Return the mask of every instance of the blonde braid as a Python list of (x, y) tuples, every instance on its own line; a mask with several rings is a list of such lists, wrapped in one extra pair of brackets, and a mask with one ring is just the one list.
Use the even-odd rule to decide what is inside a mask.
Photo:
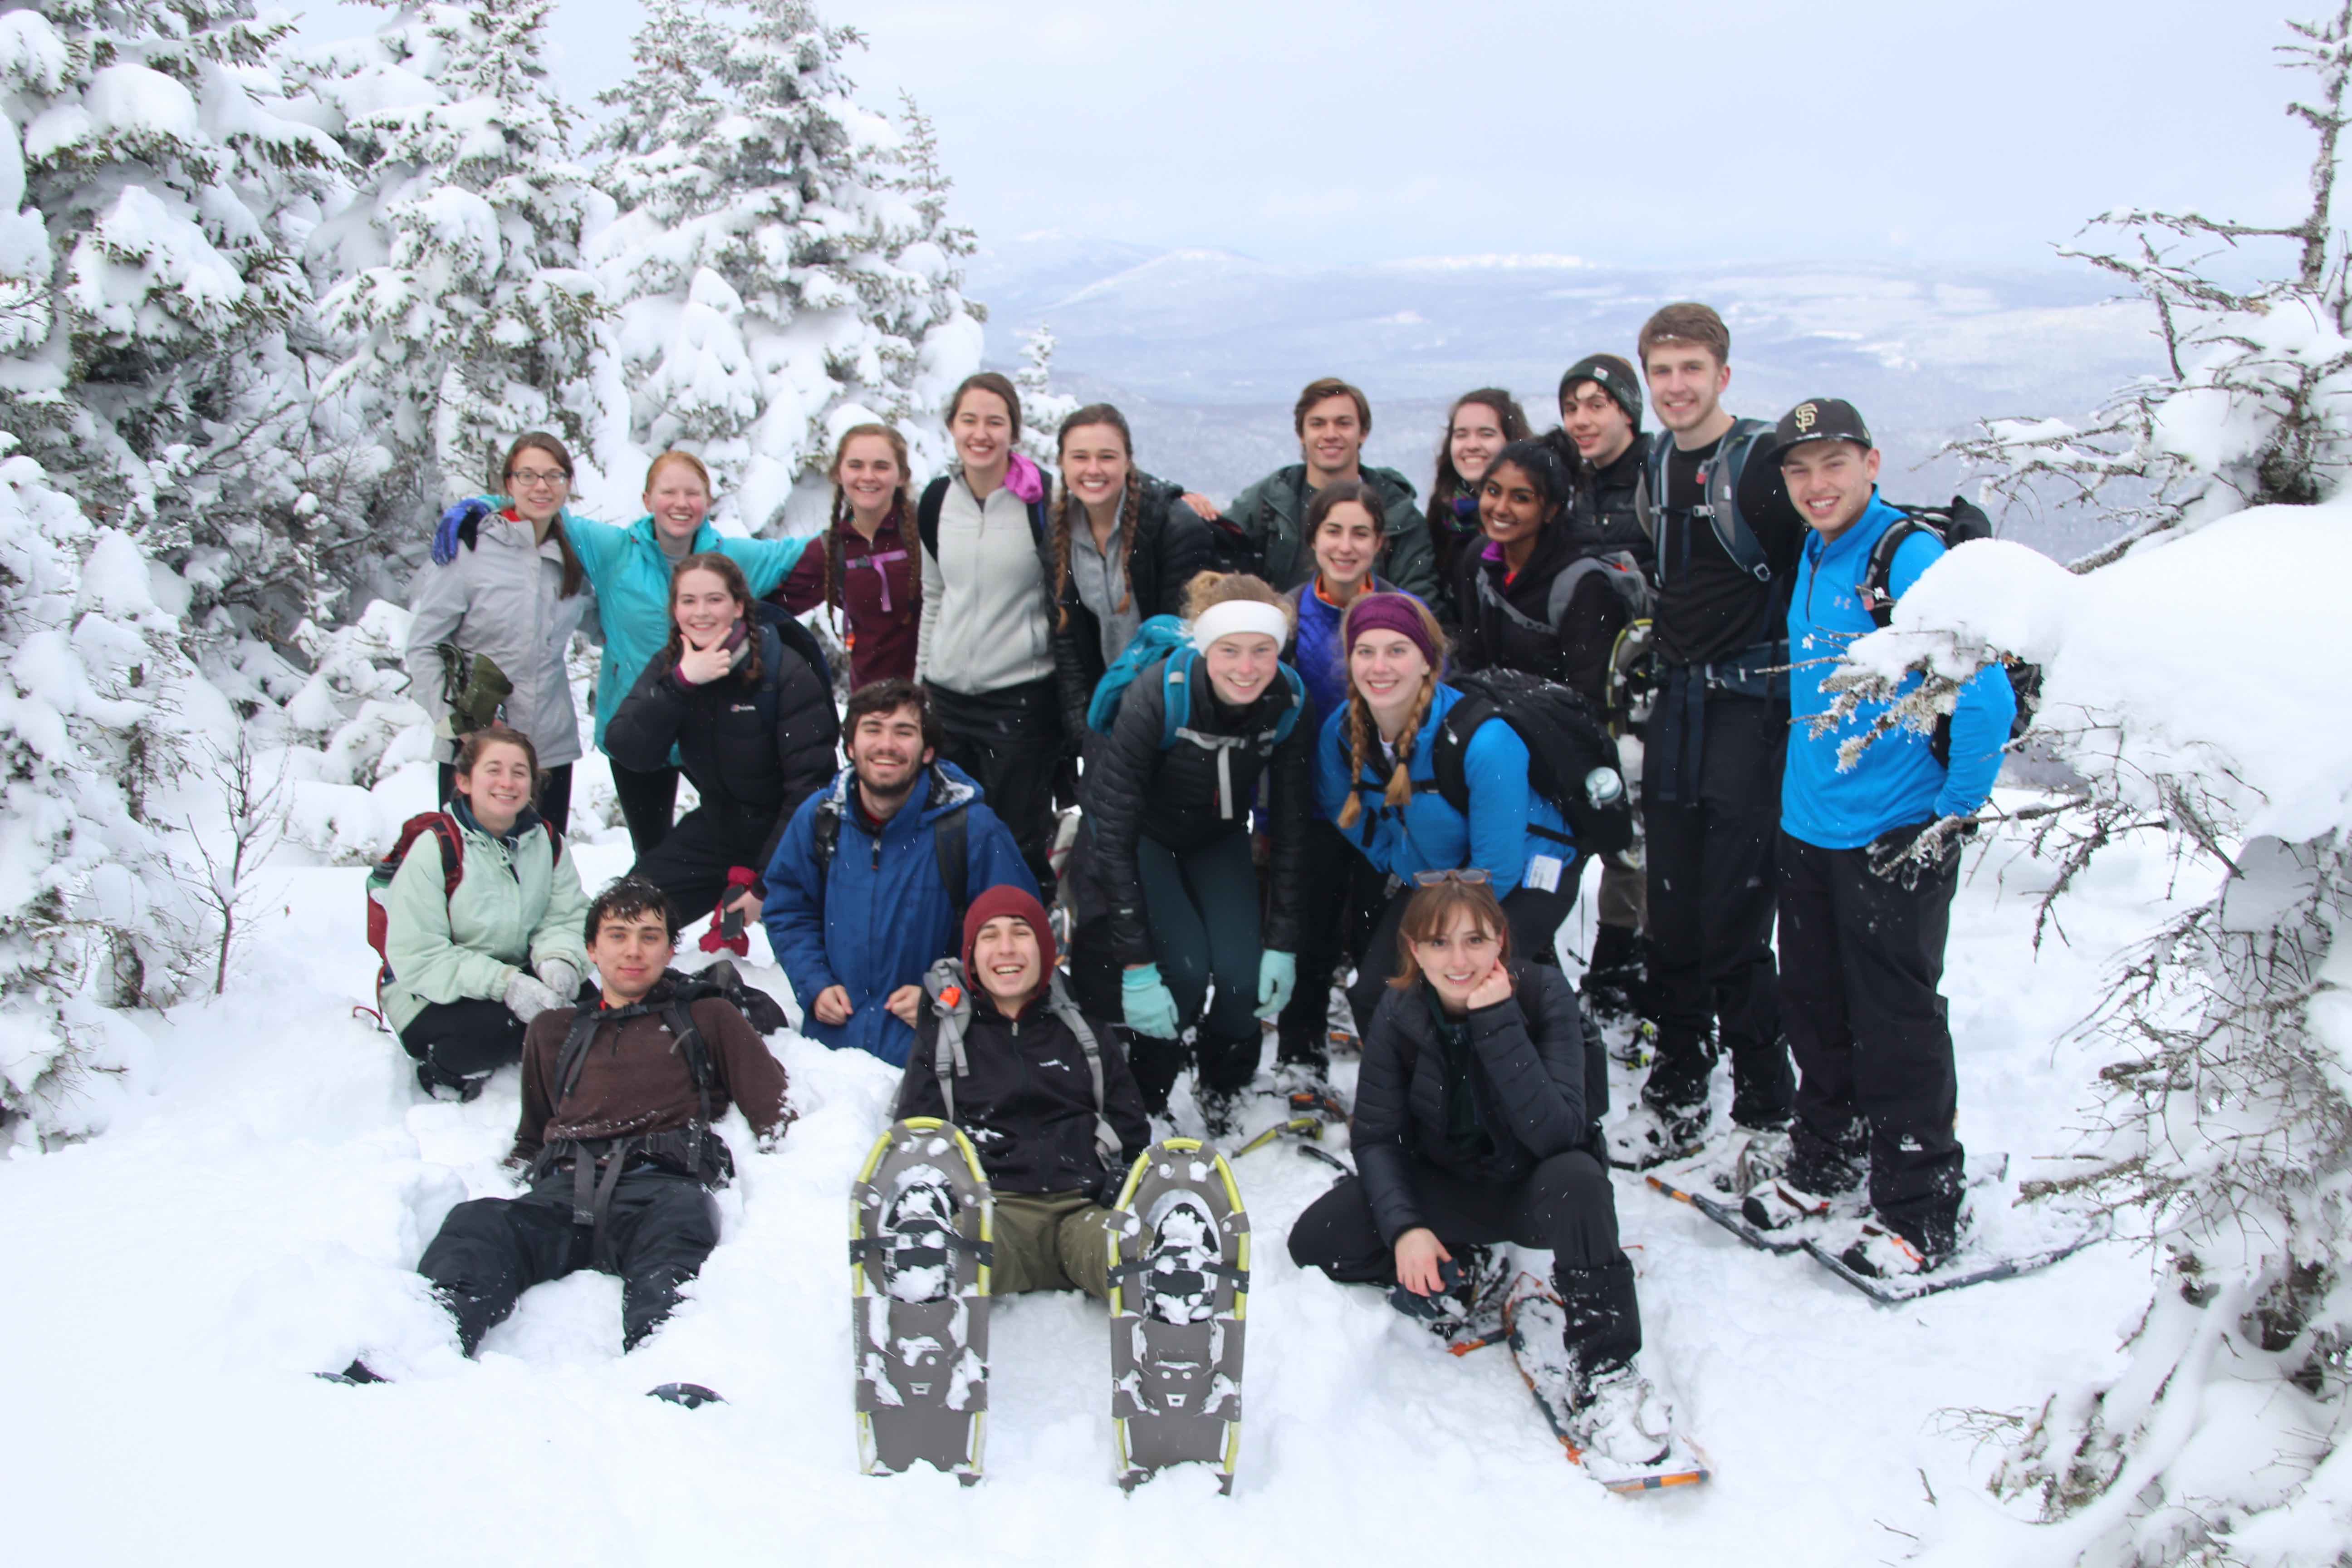
[(1359, 791), (1362, 773), (1370, 757), (1372, 729), (1367, 707), (1360, 695), (1351, 686), (1348, 700), (1350, 769), (1348, 795), (1337, 819), (1337, 825), (1343, 830), (1352, 828), (1360, 818), (1361, 807)]
[(1053, 597), (1058, 617), (1055, 629), (1066, 632), (1069, 621), (1066, 595), (1070, 575), (1072, 510), (1076, 502), (1066, 482), (1062, 487), (1061, 502), (1055, 511), (1053, 531), (1055, 570)]
[(1426, 677), (1411, 716), (1402, 729), (1396, 745), (1396, 764), (1384, 795), (1384, 800), (1391, 806), (1403, 807), (1409, 805), (1412, 798), (1410, 763), (1420, 728), (1429, 713), (1437, 682), (1433, 668)]
[(1130, 459), (1129, 472), (1126, 479), (1124, 494), (1125, 534), (1122, 563), (1123, 582), (1123, 597), (1118, 608), (1119, 613), (1126, 613), (1134, 602), (1133, 560), (1140, 521), (1140, 476)]

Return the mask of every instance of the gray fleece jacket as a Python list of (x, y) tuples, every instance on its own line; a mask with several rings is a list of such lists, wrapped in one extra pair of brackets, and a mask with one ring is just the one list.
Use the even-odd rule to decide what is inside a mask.
[(936, 556), (927, 549), (922, 554), (923, 596), (917, 677), (961, 695), (979, 695), (1048, 679), (1053, 675), (1047, 588), (1025, 505), (1009, 489), (1000, 486), (982, 506), (959, 472), (951, 478), (941, 502)]
[[(585, 579), (572, 598), (561, 598), (562, 554), (553, 539), (535, 543), (530, 526), (493, 514), (479, 520), (475, 548), (462, 548), (446, 566), (425, 560), (412, 583), (408, 605), (414, 617), (405, 660), (413, 696), (437, 725), (447, 715), (437, 643), (451, 642), (469, 654), (487, 654), (513, 683), (505, 711), (507, 721), (530, 738), (542, 768), (559, 767), (582, 756), (578, 716), (564, 667), (569, 640), (593, 600)], [(444, 741), (436, 745), (436, 761), (453, 761), (455, 746)]]

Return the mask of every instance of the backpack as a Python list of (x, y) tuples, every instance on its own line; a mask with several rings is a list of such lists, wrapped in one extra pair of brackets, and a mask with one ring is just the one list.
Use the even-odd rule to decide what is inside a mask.
[[(466, 874), (461, 832), (453, 816), (441, 810), (412, 816), (403, 823), (393, 848), (372, 866), (366, 883), (366, 941), (381, 960), (375, 986), (380, 1003), (383, 987), (395, 978), (388, 956), (388, 896), (390, 886), (416, 838), (429, 831), (438, 843), (442, 867), (445, 901), (455, 894)], [(539, 824), (549, 836), (553, 858), (560, 859), (563, 847), (562, 832), (542, 819)]]
[[(1191, 646), (1186, 623), (1173, 615), (1149, 617), (1097, 683), (1087, 708), (1087, 724), (1097, 734), (1111, 733), (1126, 690), (1140, 673), (1164, 659), (1162, 750), (1170, 749), (1181, 737), (1213, 748), (1250, 739), (1189, 735), (1191, 687), (1200, 655)], [(1264, 737), (1270, 745), (1279, 745), (1295, 728), (1305, 705), (1304, 681), (1286, 661), (1278, 667), (1295, 699)]]
[[(963, 1041), (971, 1014), (971, 1004), (961, 960), (950, 956), (935, 962), (922, 982), (935, 1020), (933, 1063), (949, 1123), (957, 1121), (954, 1080), (969, 1073)], [(1049, 972), (1048, 1011), (1063, 1021), (1078, 1040), (1091, 1078), (1097, 1112), (1096, 1152), (1108, 1170), (1119, 1170), (1122, 1146), (1106, 1114), (1106, 1081), (1099, 1044), (1093, 1030), (1068, 994), (1060, 971)]]
[[(1715, 455), (1700, 467), (1698, 477), (1705, 499), (1689, 512), (1692, 520), (1706, 519), (1729, 559), (1759, 583), (1769, 583), (1774, 575), (1762, 546), (1738, 509), (1737, 495), (1745, 468), (1775, 427), (1759, 419), (1737, 418), (1719, 442)], [(1663, 585), (1668, 574), (1667, 553), (1660, 541), (1656, 515), (1667, 492), (1667, 468), (1675, 443), (1668, 437), (1652, 443), (1642, 490), (1637, 491), (1636, 512), (1654, 548), (1657, 581)]]
[[(937, 561), (939, 523), (950, 477), (942, 475), (926, 487), (918, 503), (918, 533), (922, 550)], [(1050, 534), (1050, 511), (1052, 487), (1048, 481), (1038, 501), (1025, 503), (1034, 539), (1041, 546)]]
[[(1467, 816), (1470, 803), (1465, 773), (1466, 749), (1476, 730), (1492, 719), (1507, 722), (1528, 747), (1530, 786), (1562, 813), (1571, 828), (1576, 853), (1592, 855), (1620, 852), (1634, 842), (1633, 809), (1620, 770), (1616, 747), (1593, 705), (1574, 689), (1506, 668), (1454, 675), (1448, 681), (1461, 695), (1441, 723), (1432, 754), (1433, 786), (1451, 807)], [(1540, 827), (1529, 826), (1538, 837), (1558, 837)]]
[[(968, 903), (969, 890), (967, 800), (942, 812), (931, 824), (938, 869), (951, 903), (953, 927), (960, 932)], [(821, 880), (827, 875), (838, 847), (844, 802), (830, 791), (818, 804), (812, 825), (813, 853)], [(932, 799), (942, 797), (948, 787), (945, 776), (934, 768), (931, 774)]]
[[(1888, 527), (1871, 549), (1862, 581), (1855, 585), (1856, 597), (1879, 628), (1890, 626), (1895, 598), (1890, 588), (1894, 560), (1902, 544), (1918, 533), (1927, 533), (1948, 547), (1994, 536), (1990, 520), (1981, 509), (1958, 496), (1944, 507), (1897, 506), (1903, 519)], [(2027, 731), (2040, 694), (2042, 673), (2037, 665), (2006, 662), (2002, 666), (2016, 702), (2008, 740), (2013, 742)], [(1950, 765), (1951, 716), (1939, 715), (1930, 739), (1931, 754), (1944, 766)]]

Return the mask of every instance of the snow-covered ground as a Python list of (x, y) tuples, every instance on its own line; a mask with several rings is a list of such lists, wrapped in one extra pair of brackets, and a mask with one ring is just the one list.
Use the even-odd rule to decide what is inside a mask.
[[(20, 1148), (0, 1168), (0, 1405), (9, 1561), (44, 1563), (871, 1563), (925, 1550), (971, 1563), (1107, 1561), (1150, 1551), (1252, 1562), (1290, 1559), (1849, 1564), (1898, 1560), (1990, 1506), (1961, 1410), (2036, 1407), (2050, 1389), (2109, 1374), (2149, 1289), (2147, 1258), (2116, 1241), (2035, 1277), (1881, 1310), (1806, 1259), (1767, 1258), (1620, 1174), (1620, 1219), (1642, 1272), (1648, 1361), (1678, 1390), (1680, 1415), (1717, 1466), (1711, 1486), (1645, 1500), (1610, 1497), (1563, 1461), (1501, 1349), (1454, 1360), (1368, 1289), (1345, 1289), (1290, 1265), (1282, 1237), (1331, 1173), (1279, 1143), (1236, 1164), (1256, 1231), (1242, 1472), (1229, 1500), (1204, 1476), (1169, 1475), (1129, 1498), (1111, 1482), (1105, 1312), (1079, 1296), (1016, 1298), (997, 1304), (986, 1482), (856, 1473), (843, 1207), (854, 1166), (884, 1121), (896, 1075), (873, 1059), (777, 1037), (801, 1118), (777, 1152), (759, 1155), (734, 1118), (740, 1180), (721, 1198), (726, 1237), (667, 1330), (634, 1356), (620, 1355), (617, 1282), (591, 1273), (533, 1290), (469, 1365), (410, 1268), (450, 1205), (500, 1191), (518, 1093), (509, 1071), (474, 1106), (422, 1101), (396, 1043), (352, 1013), (371, 984), (359, 869), (278, 869), (229, 996), (149, 1016), (102, 1135), (45, 1155)], [(1948, 986), (1959, 1057), (1963, 1139), (2015, 1156), (2011, 1182), (2066, 1150), (2093, 1058), (2059, 1037), (2089, 1007), (2101, 963), (2182, 895), (2154, 847), (2103, 858), (2066, 898), (2063, 942), (2030, 952), (2031, 905), (2044, 873), (1999, 835), (1976, 858), (1956, 910)], [(644, 1396), (677, 1378), (713, 1384), (730, 1402), (692, 1413)], [(395, 1384), (356, 1389), (317, 1380), (362, 1351)], [(591, 886), (624, 868), (625, 846), (581, 847)]]

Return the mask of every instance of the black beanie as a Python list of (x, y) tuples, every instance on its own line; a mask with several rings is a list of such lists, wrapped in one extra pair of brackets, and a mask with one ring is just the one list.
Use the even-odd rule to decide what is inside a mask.
[(1601, 386), (1626, 413), (1635, 436), (1643, 432), (1643, 392), (1633, 365), (1621, 357), (1606, 353), (1590, 354), (1570, 367), (1560, 380), (1559, 400), (1564, 405), (1572, 388), (1580, 382), (1590, 381)]

